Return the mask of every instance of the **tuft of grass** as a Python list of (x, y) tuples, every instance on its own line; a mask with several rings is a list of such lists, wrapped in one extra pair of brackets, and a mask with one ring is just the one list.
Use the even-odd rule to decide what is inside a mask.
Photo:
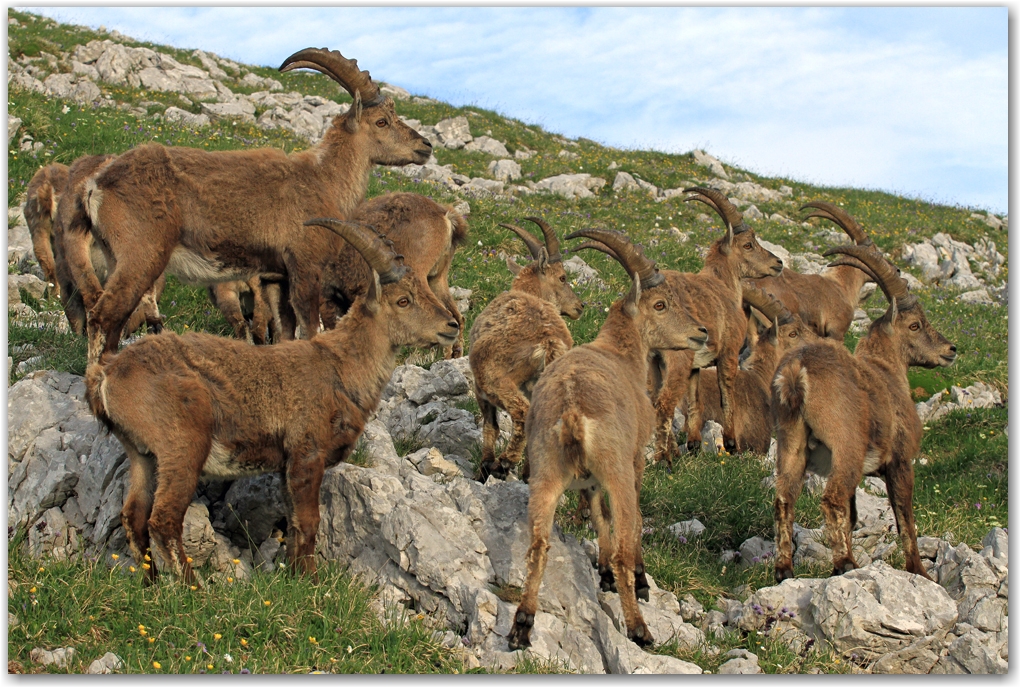
[[(272, 574), (258, 573), (249, 581), (194, 590), (165, 574), (155, 586), (144, 586), (141, 571), (133, 573), (103, 560), (56, 561), (31, 559), (25, 552), (24, 528), (9, 544), (9, 610), (19, 619), (8, 635), (9, 658), (32, 672), (86, 672), (90, 663), (110, 650), (124, 659), (126, 673), (237, 673), (243, 669), (255, 673), (306, 673), (316, 670), (333, 673), (425, 673), (463, 671), (463, 665), (432, 638), (431, 620), (411, 614), (405, 623), (381, 624), (369, 606), (372, 592), (334, 563), (321, 566), (318, 585), (284, 571)], [(34, 665), (28, 657), (32, 647), (52, 648), (74, 646), (77, 650), (73, 663), (64, 671)]]

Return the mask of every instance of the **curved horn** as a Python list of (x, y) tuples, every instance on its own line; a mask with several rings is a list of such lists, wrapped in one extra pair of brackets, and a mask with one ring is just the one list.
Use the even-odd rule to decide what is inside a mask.
[(374, 271), (378, 273), (382, 284), (398, 282), (410, 268), (397, 263), (397, 259), (403, 257), (394, 253), (387, 240), (375, 233), (368, 225), (329, 218), (313, 218), (304, 222), (304, 226), (321, 226), (336, 233), (353, 246), (359, 252)]
[(581, 236), (601, 242), (617, 254), (616, 258), (631, 276), (638, 275), (641, 281), (641, 288), (647, 289), (661, 284), (666, 278), (659, 272), (655, 262), (645, 257), (641, 249), (632, 242), (629, 237), (621, 232), (598, 229), (582, 229), (569, 234), (564, 238), (569, 239)]
[(734, 236), (751, 228), (744, 223), (742, 213), (728, 200), (724, 194), (714, 189), (699, 187), (684, 188), (684, 193), (690, 193), (695, 194), (684, 198), (685, 201), (697, 200), (713, 208), (728, 226), (732, 228)]
[(592, 249), (597, 250), (609, 256), (618, 262), (622, 262), (618, 254), (609, 247), (598, 241), (587, 241), (580, 244), (568, 248), (566, 252), (577, 252), (584, 249)]
[(869, 267), (852, 256), (843, 255), (827, 265), (830, 267), (847, 266), (858, 269), (865, 273), (869, 278), (877, 284), (879, 283), (879, 279)]
[(886, 296), (890, 303), (895, 299), (897, 308), (902, 311), (913, 307), (917, 302), (917, 297), (909, 292), (906, 282), (897, 273), (893, 265), (872, 249), (867, 246), (838, 246), (828, 249), (823, 255), (828, 256), (837, 254), (850, 256), (870, 268), (873, 277)]
[(742, 300), (764, 314), (770, 322), (778, 319), (780, 324), (786, 324), (792, 321), (792, 316), (788, 309), (778, 300), (758, 287), (742, 283)]
[(844, 210), (833, 204), (821, 201), (814, 201), (804, 205), (799, 209), (802, 211), (808, 208), (813, 208), (819, 210), (806, 215), (805, 220), (816, 217), (830, 220), (842, 228), (845, 232), (857, 245), (868, 246), (874, 245), (872, 240), (865, 233), (858, 223)]
[(356, 91), (360, 91), (363, 106), (378, 105), (384, 98), (378, 87), (372, 80), (368, 71), (359, 71), (356, 59), (345, 59), (338, 50), (331, 51), (327, 48), (306, 48), (288, 57), (278, 69), (283, 72), (301, 68), (313, 69), (325, 74), (341, 85), (353, 97)]
[(532, 234), (522, 228), (515, 225), (502, 223), (497, 225), (509, 229), (519, 236), (529, 249), (532, 259), (538, 260), (543, 246)]
[(537, 217), (525, 217), (525, 219), (534, 223), (539, 226), (544, 236), (550, 263), (559, 261), (562, 259), (559, 240), (556, 234), (545, 221)]

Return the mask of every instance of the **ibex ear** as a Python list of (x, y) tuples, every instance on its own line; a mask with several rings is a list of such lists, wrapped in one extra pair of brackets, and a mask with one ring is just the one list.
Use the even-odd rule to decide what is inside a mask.
[(379, 273), (372, 269), (372, 276), (366, 296), (366, 300), (365, 304), (369, 311), (374, 313), (378, 311), (380, 306), (380, 300), (382, 296), (382, 287)]
[(544, 246), (539, 250), (539, 255), (537, 260), (538, 266), (539, 271), (544, 274), (548, 263), (549, 256), (546, 248)]
[(640, 300), (641, 292), (640, 276), (635, 274), (632, 281), (632, 287), (625, 302), (624, 309), (625, 313), (631, 317), (636, 317), (638, 313), (638, 305)]
[(508, 256), (506, 259), (506, 263), (509, 270), (515, 276), (519, 274), (522, 268), (516, 262), (512, 256)]
[(773, 322), (769, 329), (768, 334), (769, 340), (771, 344), (776, 345), (778, 341), (778, 317)]
[(726, 239), (720, 246), (721, 250), (724, 255), (728, 255), (732, 246), (733, 241), (734, 237), (732, 226), (728, 221), (726, 224), (727, 228)]
[(348, 113), (345, 122), (345, 127), (348, 133), (355, 134), (359, 126), (362, 113), (362, 101), (359, 90), (356, 90), (353, 97), (354, 100)]

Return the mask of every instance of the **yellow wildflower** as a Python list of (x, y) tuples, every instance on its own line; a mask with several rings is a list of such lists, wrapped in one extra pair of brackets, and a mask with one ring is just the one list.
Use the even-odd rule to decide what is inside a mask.
[(35, 594), (37, 590), (38, 589), (34, 586), (29, 589), (30, 594)]
[(265, 607), (266, 605), (267, 607), (271, 605), (271, 601), (267, 600), (265, 600), (264, 603)]
[(115, 554), (111, 554), (111, 558), (114, 560), (118, 560), (119, 559), (119, 555), (114, 553)]
[(317, 641), (315, 637), (313, 636), (309, 636), (308, 638), (310, 643), (314, 645), (315, 644), (317, 644)]
[(240, 639), (240, 644), (243, 646), (247, 646), (248, 644), (247, 640), (243, 638)]
[(220, 640), (222, 637), (223, 636), (219, 633), (215, 633), (214, 636), (214, 640)]
[(144, 570), (148, 570), (151, 568), (150, 564), (146, 563), (144, 563), (143, 562), (142, 567)]
[(129, 566), (129, 572), (133, 573), (136, 572), (136, 568), (133, 566)]
[(207, 664), (207, 670), (211, 670), (214, 668), (213, 664)]
[(148, 641), (150, 644), (155, 642), (155, 638), (154, 637), (150, 637), (149, 636)]
[(186, 662), (190, 662), (192, 659), (193, 658), (189, 655), (188, 655), (184, 657), (184, 658)]
[(158, 670), (161, 669), (161, 665), (160, 662), (154, 660), (152, 664), (154, 668)]
[(240, 564), (240, 560), (235, 558), (232, 561), (233, 564), (238, 565)]

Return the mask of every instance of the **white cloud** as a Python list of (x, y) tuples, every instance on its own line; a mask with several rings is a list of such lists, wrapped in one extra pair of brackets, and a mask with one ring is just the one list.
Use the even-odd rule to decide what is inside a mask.
[(276, 66), (292, 51), (311, 45), (338, 48), (380, 79), (457, 104), (476, 103), (571, 136), (584, 136), (616, 146), (685, 151), (703, 144), (719, 157), (763, 173), (780, 173), (816, 183), (890, 189), (901, 193), (1003, 211), (1007, 208), (1008, 80), (1005, 8), (929, 9), (751, 8), (182, 8), (46, 8), (43, 14), (95, 26), (101, 23), (136, 37), (183, 47), (201, 47), (238, 60)]

